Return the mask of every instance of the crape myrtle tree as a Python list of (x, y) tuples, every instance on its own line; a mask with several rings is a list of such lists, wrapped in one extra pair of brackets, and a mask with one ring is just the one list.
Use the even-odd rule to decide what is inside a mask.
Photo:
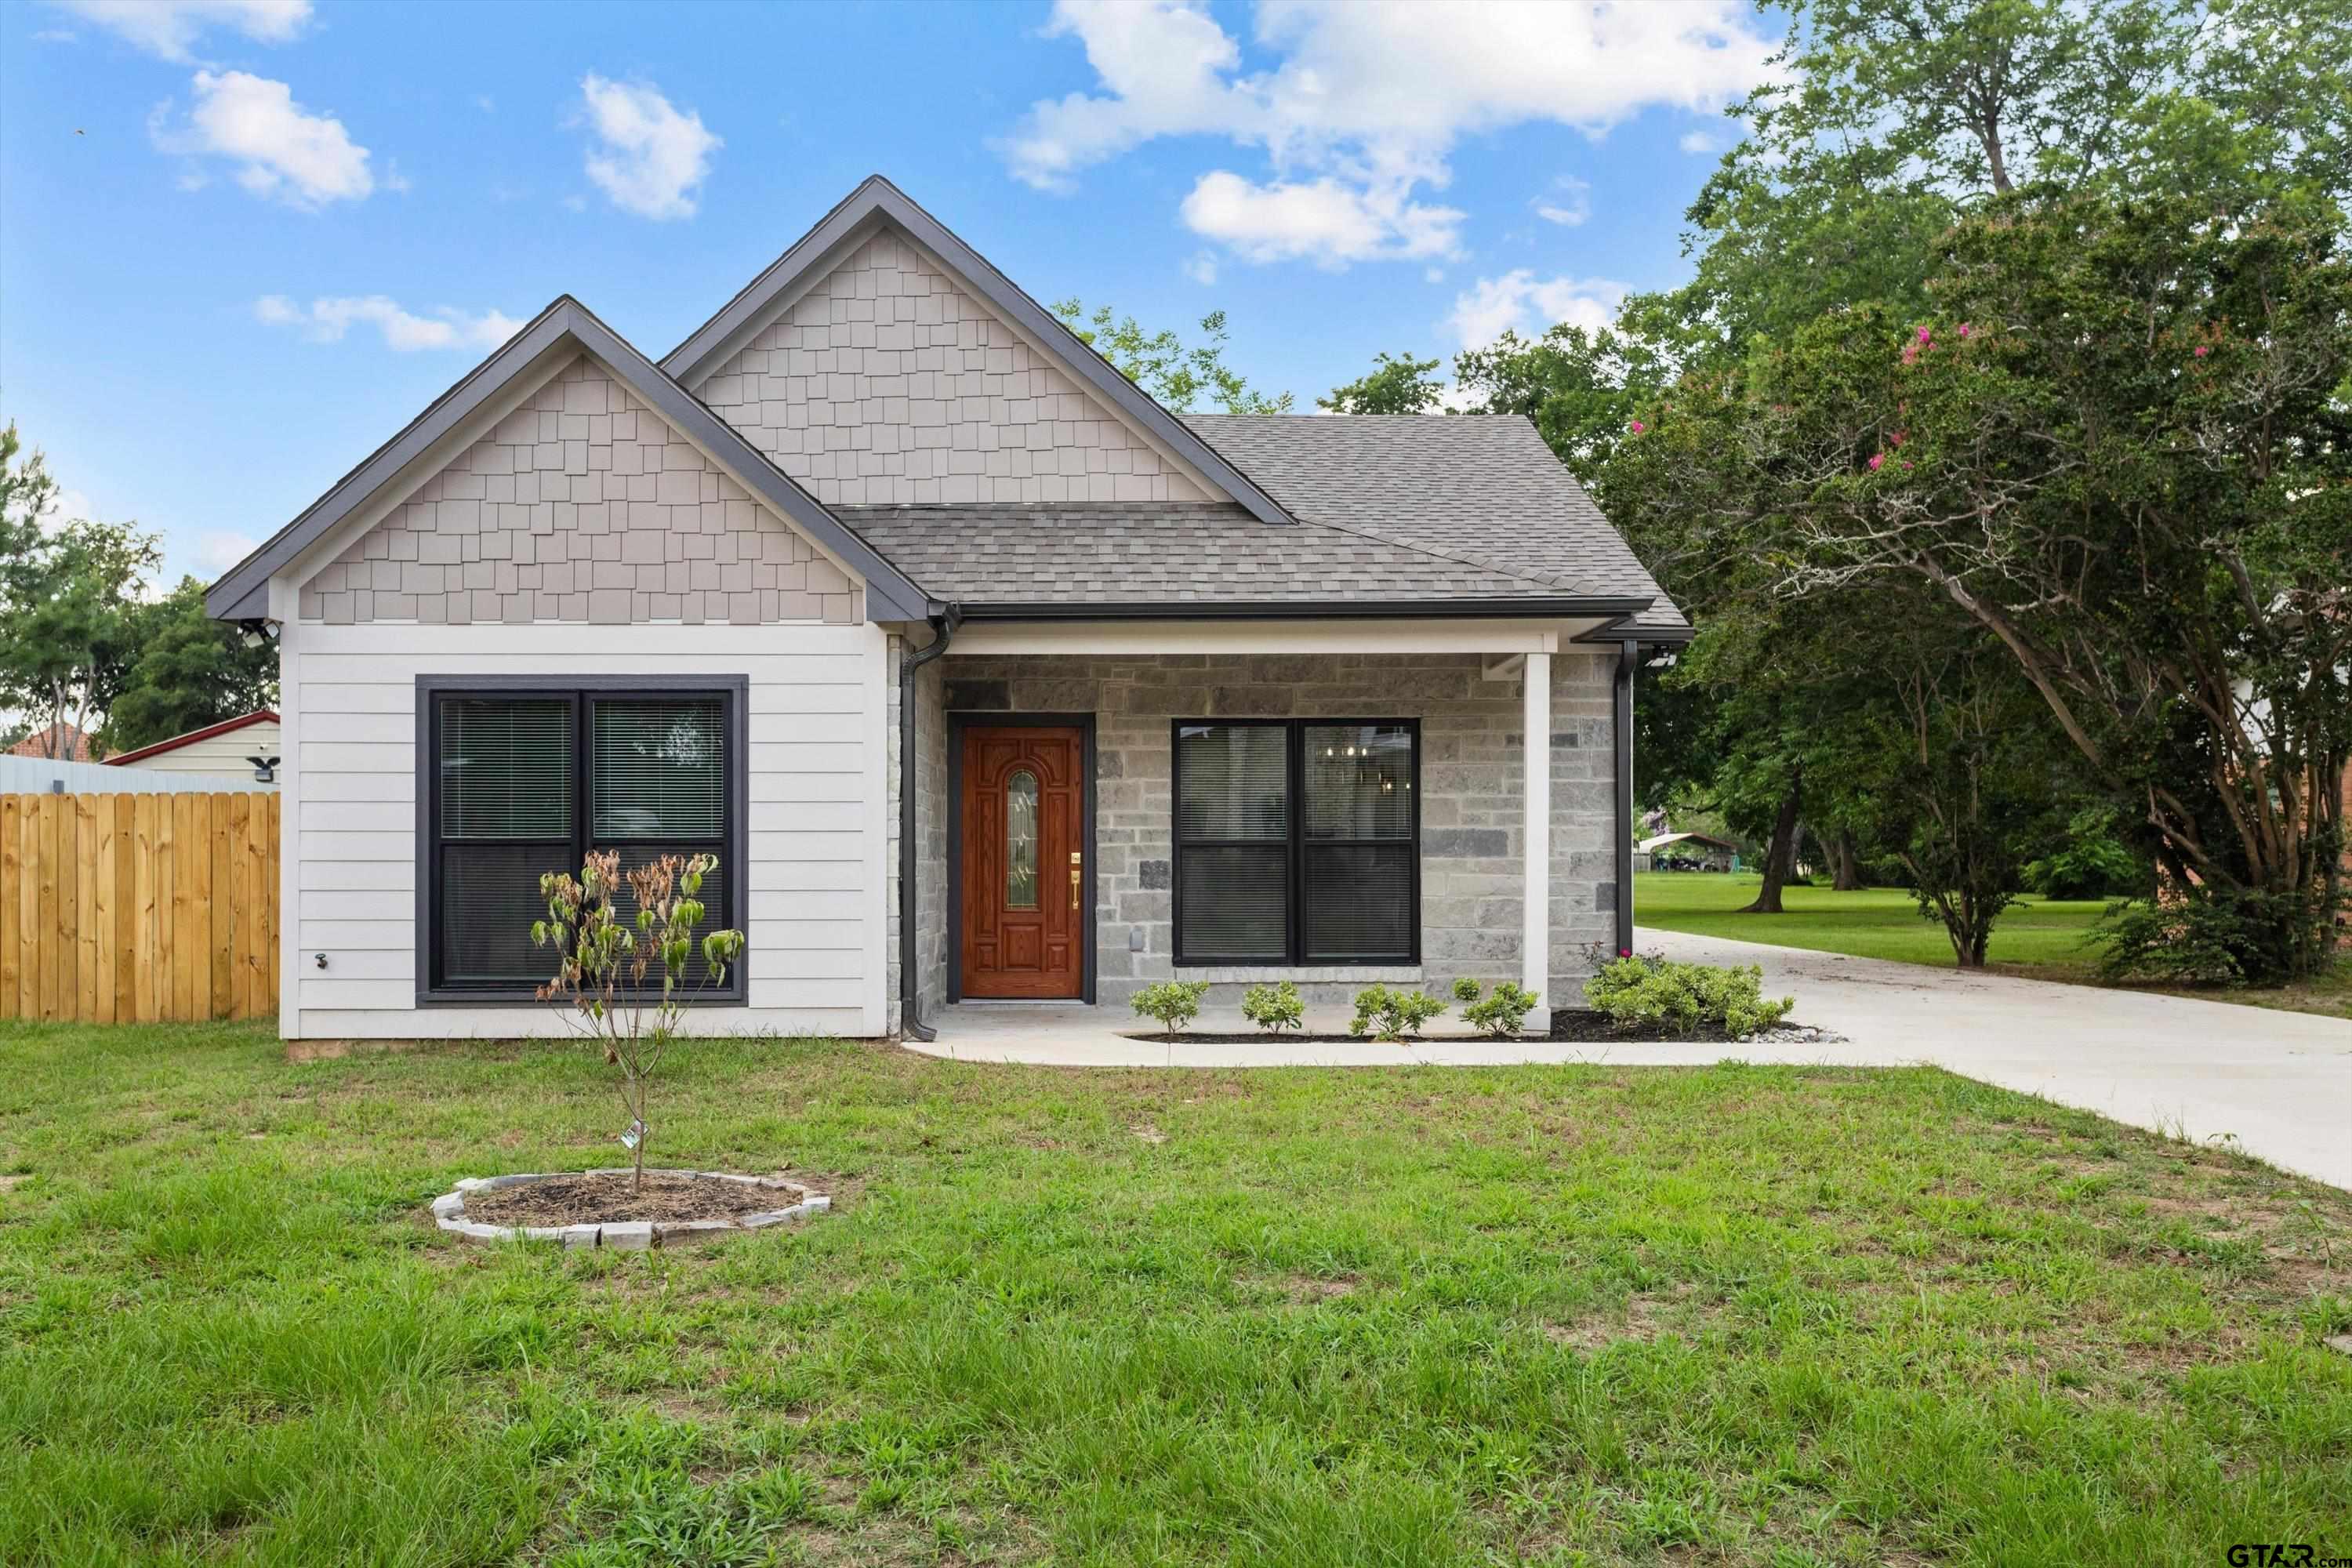
[(2305, 975), (2326, 963), (2339, 887), (2341, 778), (2352, 741), (2352, 443), (2343, 386), (2352, 365), (2352, 287), (2337, 214), (2289, 199), (2257, 213), (2214, 215), (2191, 197), (2132, 202), (2038, 189), (2002, 199), (1948, 233), (1922, 313), (1869, 306), (1828, 313), (1726, 369), (1687, 374), (1653, 408), (1617, 493), (1637, 498), (1643, 530), (1718, 553), (1742, 547), (1798, 600), (1881, 584), (1926, 587), (1958, 609), (2004, 652), (2182, 899), (2226, 911), (2246, 979)]
[(1267, 395), (1249, 387), (1245, 377), (1223, 363), (1229, 335), (1223, 310), (1213, 311), (1199, 321), (1200, 340), (1188, 348), (1173, 329), (1148, 331), (1131, 316), (1122, 316), (1107, 304), (1089, 312), (1075, 296), (1054, 303), (1050, 310), (1080, 340), (1167, 408), (1181, 414), (1205, 400), (1225, 414), (1282, 414), (1292, 410), (1291, 394)]

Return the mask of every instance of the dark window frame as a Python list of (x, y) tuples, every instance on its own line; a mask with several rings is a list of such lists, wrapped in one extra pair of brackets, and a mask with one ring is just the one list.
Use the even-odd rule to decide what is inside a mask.
[[(568, 699), (572, 705), (574, 807), (570, 863), (575, 868), (593, 840), (593, 706), (597, 700), (638, 700), (664, 698), (721, 699), (725, 827), (719, 870), (726, 908), (715, 920), (751, 932), (748, 912), (748, 676), (575, 677), (557, 676), (419, 675), (415, 683), (415, 973), (417, 1005), (541, 1006), (529, 984), (445, 984), (439, 976), (438, 926), (443, 839), (440, 836), (440, 704), (446, 699)], [(747, 963), (739, 958), (724, 984), (699, 992), (694, 1005), (742, 1005), (748, 1001)]]
[[(1309, 717), (1286, 719), (1191, 717), (1171, 721), (1171, 788), (1170, 826), (1172, 964), (1179, 968), (1327, 967), (1376, 969), (1419, 965), (1422, 962), (1422, 725), (1417, 717)], [(1187, 847), (1266, 847), (1268, 840), (1184, 839), (1181, 831), (1183, 792), (1182, 731), (1201, 726), (1273, 728), (1285, 731), (1286, 827), (1284, 859), (1286, 881), (1285, 952), (1271, 955), (1189, 957), (1183, 950), (1184, 851)], [(1306, 808), (1305, 731), (1328, 727), (1402, 728), (1411, 735), (1410, 833), (1406, 840), (1309, 837)], [(1307, 957), (1307, 854), (1309, 847), (1341, 848), (1368, 844), (1393, 847), (1404, 844), (1410, 873), (1407, 912), (1408, 951), (1403, 956)]]

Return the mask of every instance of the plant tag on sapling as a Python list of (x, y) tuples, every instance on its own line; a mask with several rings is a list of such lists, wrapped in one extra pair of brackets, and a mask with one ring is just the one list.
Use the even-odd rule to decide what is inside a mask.
[(630, 1128), (619, 1135), (619, 1140), (626, 1149), (633, 1151), (636, 1149), (644, 1136), (646, 1129), (641, 1120), (633, 1120)]

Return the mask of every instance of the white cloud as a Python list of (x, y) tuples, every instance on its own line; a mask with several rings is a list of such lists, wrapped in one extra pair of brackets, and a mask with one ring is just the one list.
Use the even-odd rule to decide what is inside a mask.
[(1457, 209), (1407, 202), (1402, 185), (1360, 188), (1328, 175), (1309, 182), (1256, 184), (1229, 171), (1216, 171), (1202, 176), (1182, 204), (1181, 216), (1196, 234), (1224, 244), (1246, 259), (1261, 262), (1304, 258), (1332, 268), (1360, 260), (1459, 256), (1458, 232), (1465, 214)]
[(696, 192), (709, 173), (711, 155), (724, 142), (704, 127), (697, 112), (680, 113), (655, 86), (614, 83), (591, 73), (583, 79), (582, 89), (591, 127), (599, 145), (588, 153), (584, 168), (591, 180), (622, 210), (652, 219), (690, 218), (697, 209)]
[(191, 552), (197, 574), (206, 578), (216, 578), (250, 554), (259, 542), (249, 535), (233, 531), (208, 531), (198, 536)]
[(491, 349), (500, 345), (525, 323), (494, 310), (473, 314), (450, 307), (438, 307), (423, 315), (412, 313), (386, 296), (319, 298), (305, 306), (283, 295), (267, 295), (255, 301), (255, 318), (267, 325), (297, 329), (310, 341), (323, 342), (341, 342), (353, 324), (376, 325), (386, 346), (403, 352), (439, 349)]
[(1531, 205), (1538, 216), (1547, 221), (1565, 226), (1577, 226), (1587, 221), (1591, 215), (1590, 183), (1571, 176), (1561, 176), (1554, 181), (1550, 193), (1535, 198)]
[(1213, 252), (1203, 250), (1197, 253), (1183, 264), (1183, 271), (1189, 279), (1203, 286), (1213, 284), (1217, 279), (1219, 267), (1218, 259)]
[[(1045, 36), (1078, 38), (1097, 78), (1096, 90), (1036, 102), (999, 146), (1017, 177), (1044, 189), (1071, 190), (1080, 172), (1155, 137), (1208, 134), (1264, 150), (1273, 169), (1262, 184), (1220, 169), (1186, 200), (1186, 217), (1239, 222), (1244, 206), (1266, 226), (1211, 233), (1257, 259), (1306, 255), (1329, 265), (1370, 258), (1452, 254), (1456, 219), (1414, 199), (1418, 187), (1444, 188), (1450, 175), (1446, 159), (1459, 137), (1532, 121), (1570, 125), (1594, 136), (1654, 103), (1711, 110), (1770, 74), (1773, 43), (1757, 31), (1737, 0), (1568, 5), (1553, 0), (1494, 0), (1468, 25), (1458, 8), (1406, 0), (1260, 0), (1253, 37), (1277, 61), (1267, 70), (1244, 72), (1240, 46), (1196, 0), (1058, 0)], [(1336, 243), (1318, 252), (1299, 247), (1302, 230), (1320, 230)]]
[(219, 73), (200, 70), (192, 78), (194, 98), (184, 125), (172, 125), (170, 103), (160, 106), (150, 119), (151, 135), (162, 151), (193, 156), (219, 156), (236, 163), (236, 180), (252, 194), (309, 210), (336, 200), (364, 198), (375, 188), (367, 149), (353, 143), (341, 121), (330, 114), (314, 114), (293, 100), (289, 85), (236, 70)]
[(148, 52), (173, 61), (190, 62), (192, 48), (205, 28), (223, 26), (258, 42), (285, 43), (298, 36), (312, 14), (310, 0), (56, 0), (64, 8), (106, 28)]
[(1681, 151), (1689, 154), (1705, 154), (1718, 152), (1723, 144), (1715, 134), (1702, 131), (1694, 131), (1685, 133), (1679, 139), (1678, 145)]
[(1519, 268), (1498, 277), (1478, 279), (1469, 291), (1457, 295), (1447, 322), (1465, 348), (1484, 347), (1510, 329), (1528, 336), (1563, 322), (1596, 331), (1612, 325), (1628, 290), (1626, 285), (1603, 279), (1580, 279), (1565, 276), (1540, 279), (1530, 269)]

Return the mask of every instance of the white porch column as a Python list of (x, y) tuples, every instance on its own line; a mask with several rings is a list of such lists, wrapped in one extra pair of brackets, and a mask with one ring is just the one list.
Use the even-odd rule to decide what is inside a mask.
[(1547, 1016), (1554, 1005), (1549, 988), (1550, 753), (1551, 655), (1547, 652), (1528, 652), (1523, 673), (1524, 784), (1522, 986), (1541, 995), (1538, 1011)]

